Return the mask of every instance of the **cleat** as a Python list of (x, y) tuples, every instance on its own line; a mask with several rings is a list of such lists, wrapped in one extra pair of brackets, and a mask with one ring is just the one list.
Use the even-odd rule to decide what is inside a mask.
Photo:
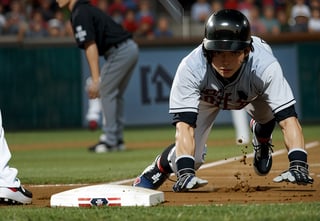
[(174, 192), (186, 192), (192, 189), (196, 189), (204, 186), (208, 184), (208, 181), (206, 180), (201, 179), (190, 173), (187, 173), (179, 177), (178, 181), (174, 184), (173, 189)]
[(0, 203), (2, 204), (13, 205), (26, 204), (30, 204), (32, 201), (32, 193), (26, 189), (25, 189), (21, 186), (19, 187), (0, 187)]
[(273, 148), (272, 141), (271, 137), (267, 140), (263, 142), (259, 141), (255, 134), (254, 130), (256, 123), (252, 118), (250, 125), (253, 135), (252, 144), (254, 148), (254, 154), (253, 163), (254, 169), (257, 175), (263, 176), (267, 175), (270, 171), (272, 166), (272, 156)]
[(157, 189), (167, 180), (168, 176), (167, 174), (161, 172), (157, 165), (159, 158), (160, 160), (160, 155), (156, 157), (155, 161), (144, 170), (141, 175), (136, 178), (133, 184), (133, 186), (137, 187), (141, 187), (151, 189)]
[(110, 152), (112, 148), (113, 147), (104, 142), (100, 142), (88, 148), (89, 151), (92, 152), (97, 153), (101, 153)]
[(117, 150), (119, 151), (123, 151), (126, 150), (126, 147), (123, 140), (118, 140), (117, 146)]
[(119, 140), (117, 144), (118, 145), (110, 145), (103, 141), (101, 141), (94, 145), (88, 148), (89, 152), (99, 153), (103, 153), (115, 151), (124, 151), (126, 148), (123, 141), (121, 140)]

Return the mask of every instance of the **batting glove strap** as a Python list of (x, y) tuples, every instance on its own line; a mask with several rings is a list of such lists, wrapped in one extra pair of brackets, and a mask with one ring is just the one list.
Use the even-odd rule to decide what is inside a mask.
[(298, 184), (299, 185), (303, 185), (312, 184), (313, 182), (313, 178), (309, 176), (308, 168), (308, 164), (305, 162), (296, 160), (290, 162), (289, 170), (285, 171), (280, 175), (273, 179), (274, 182), (282, 182), (284, 181)]
[(173, 189), (174, 192), (181, 192), (188, 191), (188, 190), (193, 188), (196, 184), (197, 183), (193, 180), (196, 178), (194, 173), (186, 173), (179, 177), (176, 183), (174, 184)]
[(178, 180), (181, 176), (182, 177), (185, 175), (191, 175), (189, 174), (195, 175), (195, 170), (191, 168), (186, 168), (182, 169), (178, 171), (177, 170), (177, 174)]

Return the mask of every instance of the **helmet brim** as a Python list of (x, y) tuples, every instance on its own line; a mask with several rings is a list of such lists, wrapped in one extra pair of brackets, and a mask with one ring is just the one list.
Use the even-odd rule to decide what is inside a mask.
[(251, 42), (249, 41), (245, 41), (227, 40), (209, 40), (206, 38), (204, 38), (203, 42), (205, 50), (222, 51), (238, 51), (243, 50), (248, 47), (249, 47)]

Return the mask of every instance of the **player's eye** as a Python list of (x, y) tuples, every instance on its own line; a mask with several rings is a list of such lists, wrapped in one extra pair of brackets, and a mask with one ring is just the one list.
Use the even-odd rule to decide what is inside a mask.
[(244, 51), (232, 51), (232, 54), (235, 55), (239, 55)]
[(212, 51), (213, 55), (217, 56), (222, 54), (224, 52), (220, 51), (213, 51), (213, 53)]

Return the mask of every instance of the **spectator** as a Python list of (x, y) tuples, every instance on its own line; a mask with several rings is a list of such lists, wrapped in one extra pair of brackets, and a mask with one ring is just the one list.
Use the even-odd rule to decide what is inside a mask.
[(95, 6), (102, 10), (103, 12), (108, 13), (109, 13), (108, 10), (109, 5), (108, 4), (107, 0), (96, 0), (96, 2)]
[(311, 9), (311, 17), (308, 23), (308, 28), (309, 32), (320, 32), (320, 8), (316, 7)]
[(256, 1), (252, 0), (243, 0), (238, 3), (238, 7), (237, 7), (239, 11), (240, 11), (247, 17), (249, 16), (251, 8), (252, 9), (254, 5), (254, 2)]
[(138, 23), (135, 18), (135, 14), (134, 10), (129, 9), (126, 13), (124, 19), (122, 23), (122, 25), (128, 32), (133, 33), (137, 31), (138, 29)]
[(201, 23), (205, 23), (205, 22), (210, 14), (211, 14), (211, 7), (207, 0), (197, 0), (193, 5), (192, 3), (191, 10), (191, 18), (193, 22)]
[(64, 34), (64, 30), (63, 25), (58, 19), (54, 18), (52, 19), (50, 19), (48, 23), (48, 35), (51, 37), (62, 37)]
[(276, 10), (280, 10), (279, 9), (286, 11), (287, 7), (288, 9), (289, 3), (288, 5), (289, 1), (287, 0), (274, 0), (273, 3), (274, 1), (274, 6)]
[(25, 34), (27, 36), (25, 37), (31, 38), (46, 37), (48, 36), (47, 25), (46, 21), (44, 19), (43, 15), (40, 10), (35, 10), (32, 14), (31, 20), (29, 21), (28, 28)]
[(19, 0), (14, 0), (10, 2), (10, 8), (11, 10), (5, 14), (6, 19), (6, 23), (4, 27), (5, 33), (5, 34), (10, 35), (16, 35), (18, 38), (18, 40), (21, 40), (24, 36), (27, 26), (27, 22), (23, 8), (22, 2)]
[(261, 19), (261, 21), (264, 25), (266, 28), (267, 33), (271, 34), (276, 35), (280, 33), (280, 26), (278, 21), (276, 17), (275, 16), (275, 11), (273, 7), (274, 6), (268, 5), (263, 8), (263, 15)]
[(276, 4), (277, 0), (262, 0), (263, 7), (268, 6), (274, 6), (272, 7), (276, 6), (277, 2)]
[(279, 23), (280, 31), (281, 33), (290, 32), (291, 30), (288, 20), (289, 20), (286, 12), (284, 9), (278, 9), (276, 16), (277, 16), (277, 19)]
[(320, 0), (311, 0), (309, 1), (310, 3), (309, 4), (311, 9), (318, 8), (320, 8)]
[(153, 26), (154, 24), (152, 18), (148, 16), (144, 16), (146, 17), (142, 17), (139, 23), (139, 27), (135, 34), (136, 37), (140, 37), (149, 39), (153, 39), (154, 37)]
[(258, 6), (254, 6), (250, 9), (248, 19), (250, 23), (251, 27), (251, 32), (253, 35), (257, 35), (266, 33), (267, 31), (265, 26), (263, 22), (262, 24), (260, 13), (260, 10)]
[(137, 10), (138, 6), (138, 4), (139, 0), (123, 0), (123, 2), (125, 6), (127, 9), (127, 10), (131, 9), (129, 10), (135, 10), (133, 11)]
[(43, 18), (46, 22), (53, 18), (54, 16), (54, 11), (52, 7), (52, 1), (50, 0), (39, 0), (40, 5), (39, 6), (39, 10), (42, 14)]
[(111, 4), (110, 4), (108, 8), (108, 12), (111, 16), (114, 12), (119, 12), (119, 13), (124, 15), (127, 9), (124, 3), (123, 4), (123, 0), (113, 0)]
[(154, 36), (158, 38), (165, 37), (172, 37), (173, 35), (172, 29), (171, 31), (169, 27), (169, 22), (167, 18), (163, 16), (164, 17), (160, 17), (157, 22), (157, 27), (156, 27), (154, 32)]
[(108, 6), (108, 10), (107, 10), (109, 14), (113, 19), (115, 21), (119, 24), (121, 24), (123, 22), (124, 16), (126, 12), (127, 9), (122, 0), (113, 0), (113, 2)]
[(225, 0), (224, 3), (225, 1), (224, 6), (224, 8), (229, 9), (233, 9), (237, 10), (238, 6), (238, 1), (236, 0)]
[(223, 9), (223, 4), (221, 0), (213, 0), (211, 3), (211, 12), (216, 12), (222, 9)]
[[(48, 22), (48, 32), (49, 36), (54, 37), (62, 37), (67, 35), (66, 26), (67, 22), (65, 21), (63, 12), (61, 10), (57, 10), (54, 15), (54, 18), (50, 19)], [(71, 34), (70, 36), (72, 36)]]
[(291, 17), (293, 21), (293, 23), (291, 29), (292, 32), (308, 32), (308, 21), (311, 15), (310, 9), (308, 5), (306, 5), (304, 0), (296, 0), (296, 4), (294, 5), (293, 6), (291, 10)]
[[(140, 0), (139, 4), (139, 8), (136, 14), (136, 19), (138, 23), (146, 23), (144, 22), (148, 21), (148, 23), (152, 23), (153, 24), (155, 19), (150, 7), (150, 3), (149, 0)], [(141, 20), (144, 19), (144, 21)]]

